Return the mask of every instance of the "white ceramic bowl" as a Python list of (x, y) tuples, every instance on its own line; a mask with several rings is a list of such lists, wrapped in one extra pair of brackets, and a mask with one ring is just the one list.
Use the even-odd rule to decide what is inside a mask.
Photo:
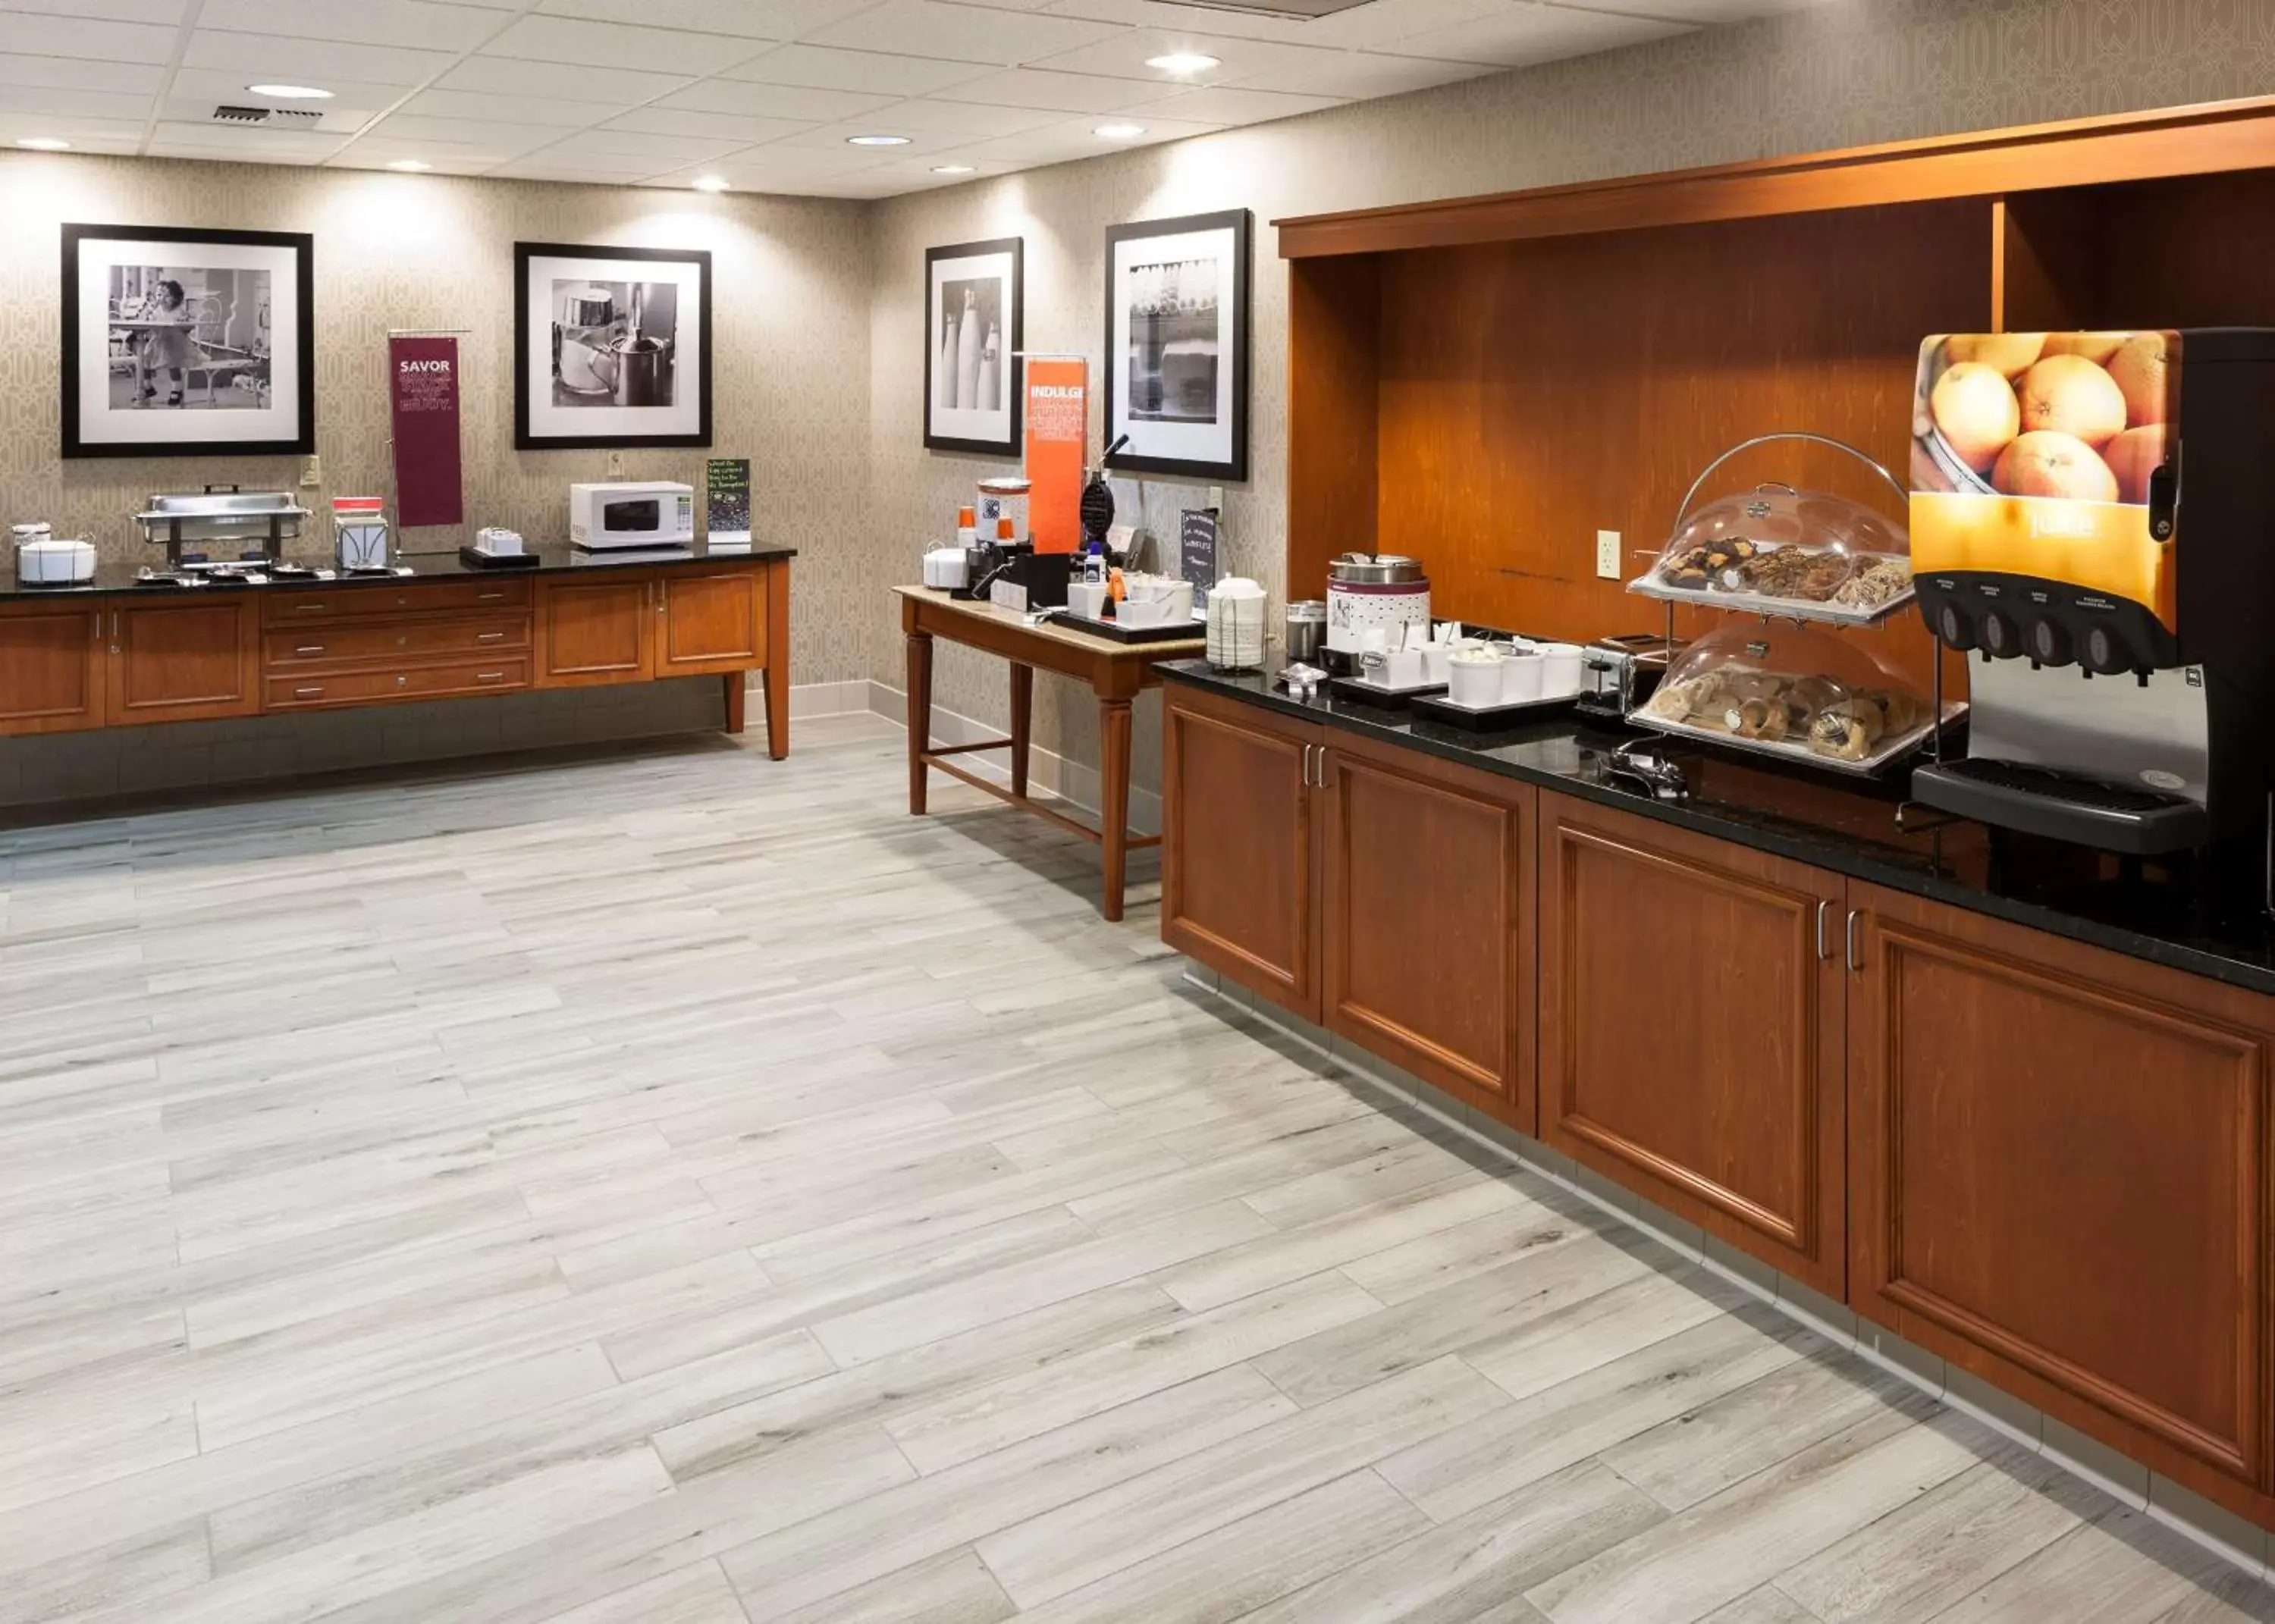
[(19, 584), (49, 585), (83, 584), (93, 579), (97, 558), (93, 546), (84, 540), (40, 539), (25, 542), (17, 548), (16, 570)]
[(1500, 658), (1490, 654), (1467, 656), (1457, 654), (1448, 661), (1448, 697), (1454, 703), (1479, 709), (1500, 703), (1502, 680)]
[(1578, 646), (1567, 644), (1541, 645), (1540, 654), (1546, 662), (1541, 690), (1542, 698), (1559, 699), (1578, 696), (1583, 687), (1583, 652)]
[(1518, 703), (1536, 700), (1542, 698), (1546, 658), (1537, 651), (1504, 653), (1500, 660), (1500, 695), (1503, 703)]

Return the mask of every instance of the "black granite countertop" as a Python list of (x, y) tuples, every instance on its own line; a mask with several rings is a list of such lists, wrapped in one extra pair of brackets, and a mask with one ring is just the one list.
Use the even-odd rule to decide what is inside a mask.
[(1162, 676), (1278, 712), (1408, 746), (1446, 759), (1803, 862), (1874, 884), (1957, 906), (2275, 996), (2275, 928), (2248, 898), (2211, 893), (2181, 877), (2121, 872), (2116, 860), (2082, 848), (1958, 820), (1907, 832), (1896, 821), (1905, 775), (1901, 770), (1886, 781), (1848, 780), (1664, 738), (1654, 743), (1682, 761), (1691, 793), (1682, 803), (1660, 802), (1606, 771), (1606, 758), (1639, 732), (1566, 711), (1522, 727), (1481, 732), (1322, 690), (1315, 699), (1295, 700), (1267, 674), (1219, 674), (1196, 660), (1160, 665)]
[[(17, 581), (11, 568), (0, 584), (0, 601), (124, 594), (155, 598), (215, 591), (260, 591), (399, 585), (404, 581), (479, 578), (510, 579), (543, 574), (633, 566), (662, 568), (747, 559), (784, 560), (796, 556), (795, 548), (757, 544), (746, 549), (711, 553), (706, 540), (677, 548), (585, 551), (563, 541), (525, 542), (525, 551), (538, 559), (537, 564), (502, 568), (468, 565), (456, 551), (408, 555), (399, 561), (408, 573), (283, 577), (259, 585), (230, 582), (196, 587), (140, 585), (137, 577), (141, 568), (163, 569), (163, 550), (155, 548), (132, 562), (101, 562), (92, 582), (76, 585), (26, 585)], [(291, 560), (329, 570), (331, 561), (323, 555), (291, 554)]]

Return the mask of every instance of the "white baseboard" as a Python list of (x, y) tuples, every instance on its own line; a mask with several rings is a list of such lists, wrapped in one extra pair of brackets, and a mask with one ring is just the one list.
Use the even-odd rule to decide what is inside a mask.
[(793, 685), (790, 693), (790, 714), (793, 721), (869, 712), (873, 708), (870, 697), (871, 684), (866, 678)]
[[(1101, 796), (1100, 776), (1097, 769), (1038, 745), (1030, 749), (1030, 792), (1052, 794), (1096, 818)], [(932, 743), (952, 745), (1002, 736), (1003, 729), (934, 706), (932, 715)], [(1158, 833), (1162, 824), (1160, 793), (1133, 785), (1130, 792), (1129, 823), (1133, 831), (1147, 835)], [(873, 679), (867, 684), (869, 711), (897, 725), (906, 728), (906, 693)], [(990, 752), (968, 755), (960, 764), (979, 775), (1009, 786), (1008, 752)]]

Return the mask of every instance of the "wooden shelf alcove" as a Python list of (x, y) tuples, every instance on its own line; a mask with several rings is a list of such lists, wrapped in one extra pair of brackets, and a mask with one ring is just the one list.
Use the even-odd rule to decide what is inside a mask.
[[(1686, 487), (1713, 457), (1752, 434), (1803, 428), (1852, 442), (1905, 478), (1917, 346), (1931, 333), (2017, 329), (2275, 324), (2275, 97), (1276, 222), (1290, 276), (1291, 378), (1288, 563), (1291, 595), (1311, 595), (1334, 555), (1350, 548), (1413, 553), (1426, 565), (1437, 614), (1575, 639), (1658, 626), (1658, 608), (1622, 590), (1665, 540)], [(1770, 447), (1732, 463), (1702, 498), (1771, 478), (1829, 489), (1888, 509), (1893, 497), (1870, 473), (1838, 454)], [(1863, 637), (1891, 663), (1924, 679), (1935, 653), (1924, 629), (1907, 615)], [(1621, 533), (1622, 581), (1595, 576), (1598, 531)], [(1679, 629), (1694, 634), (1719, 619), (1702, 613)]]

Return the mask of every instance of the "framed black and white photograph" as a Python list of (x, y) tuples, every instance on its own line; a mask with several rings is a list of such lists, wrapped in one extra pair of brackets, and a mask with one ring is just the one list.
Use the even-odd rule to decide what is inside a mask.
[(708, 446), (712, 441), (711, 339), (711, 255), (707, 252), (523, 243), (516, 245), (515, 339), (515, 445), (519, 449)]
[(1106, 442), (1128, 442), (1105, 462), (1113, 470), (1228, 480), (1247, 479), (1251, 216), (1246, 209), (1109, 227), (1107, 233)]
[(306, 454), (315, 449), (312, 236), (303, 234), (66, 223), (63, 230), (61, 412), (63, 457)]
[(1023, 245), (1019, 238), (1005, 238), (927, 249), (924, 445), (932, 449), (1013, 456), (1021, 451), (1022, 416), (1017, 353), (1023, 344)]

